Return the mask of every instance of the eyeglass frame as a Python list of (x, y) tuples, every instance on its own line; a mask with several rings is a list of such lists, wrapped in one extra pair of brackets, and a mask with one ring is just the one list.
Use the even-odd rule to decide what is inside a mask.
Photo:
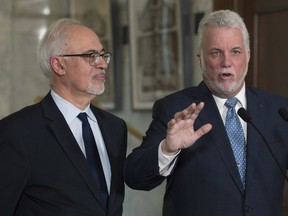
[[(105, 63), (109, 65), (111, 58), (112, 54), (109, 52), (105, 52), (101, 54), (98, 52), (90, 52), (90, 53), (74, 54), (62, 54), (57, 56), (62, 57), (84, 57), (89, 58), (89, 64), (92, 66), (94, 66), (99, 63), (100, 59), (101, 56), (104, 59)], [(91, 56), (94, 54), (98, 55), (98, 58), (96, 55), (94, 63), (92, 65), (91, 63), (92, 61), (90, 60), (94, 57)], [(105, 55), (107, 55), (109, 56), (105, 58)]]

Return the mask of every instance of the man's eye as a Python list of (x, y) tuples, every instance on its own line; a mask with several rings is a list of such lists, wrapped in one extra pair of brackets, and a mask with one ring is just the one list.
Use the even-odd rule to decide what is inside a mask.
[(91, 58), (95, 58), (100, 54), (96, 53), (91, 53), (90, 56)]
[(232, 55), (239, 55), (240, 53), (240, 51), (238, 50), (233, 50), (232, 53)]
[(212, 55), (210, 56), (217, 57), (221, 55), (222, 54), (218, 51), (214, 51), (210, 53)]

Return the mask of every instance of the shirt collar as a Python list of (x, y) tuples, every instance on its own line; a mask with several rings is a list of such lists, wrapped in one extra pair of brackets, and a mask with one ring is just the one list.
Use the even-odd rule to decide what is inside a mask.
[[(242, 107), (246, 109), (247, 107), (246, 97), (245, 94), (246, 93), (245, 82), (239, 93), (236, 95), (234, 96), (237, 98), (240, 103), (240, 107)], [(213, 96), (215, 101), (218, 107), (218, 108), (222, 107), (226, 106), (224, 105), (227, 99), (227, 98), (225, 99), (218, 97), (214, 95)]]
[(56, 91), (51, 90), (51, 95), (55, 102), (57, 106), (63, 115), (67, 123), (70, 124), (77, 116), (80, 112), (86, 112), (89, 118), (94, 121), (96, 122), (96, 119), (93, 113), (90, 108), (90, 105), (89, 105), (83, 110), (78, 109), (78, 108), (60, 96), (55, 92)]

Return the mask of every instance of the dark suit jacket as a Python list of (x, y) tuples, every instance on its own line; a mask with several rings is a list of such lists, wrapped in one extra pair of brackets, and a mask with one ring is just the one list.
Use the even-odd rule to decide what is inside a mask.
[[(163, 215), (168, 216), (240, 216), (244, 215), (259, 216), (281, 216), (282, 195), (284, 179), (281, 173), (259, 134), (250, 124), (248, 125), (246, 190), (243, 188), (224, 125), (214, 100), (206, 85), (202, 82), (198, 87), (188, 88), (161, 99), (154, 104), (153, 111), (153, 118), (140, 147), (133, 150), (126, 160), (124, 177), (127, 185), (134, 189), (150, 190), (162, 183), (165, 178), (159, 175), (158, 158), (158, 145), (165, 138), (168, 121), (173, 117), (175, 113), (184, 109), (192, 103), (204, 102), (205, 106), (194, 124), (196, 130), (205, 123), (210, 123), (214, 126), (211, 131), (202, 137), (191, 147), (181, 151), (178, 158), (172, 174), (168, 177), (163, 207)], [(284, 98), (247, 87), (246, 91), (247, 101), (247, 109), (251, 116), (254, 123), (264, 135), (281, 165), (283, 170), (286, 170), (288, 162), (288, 124), (278, 114), (278, 109), (282, 107), (288, 107), (288, 101)]]
[(123, 165), (126, 154), (127, 142), (127, 130), (125, 122), (117, 117), (107, 112), (91, 106), (91, 108), (99, 123), (99, 125), (107, 150), (111, 166), (111, 189), (108, 213), (102, 203), (98, 188), (90, 171), (88, 163), (81, 151), (70, 129), (63, 116), (57, 107), (49, 93), (40, 103), (25, 108), (5, 118), (0, 121), (0, 216), (7, 216), (114, 216), (118, 216), (122, 215), (122, 206), (124, 195)]

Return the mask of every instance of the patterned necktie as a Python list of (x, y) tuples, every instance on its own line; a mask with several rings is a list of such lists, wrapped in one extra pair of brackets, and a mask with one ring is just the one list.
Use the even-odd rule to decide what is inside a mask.
[(101, 192), (101, 194), (105, 203), (106, 208), (107, 207), (108, 197), (108, 192), (105, 178), (100, 158), (95, 139), (93, 135), (93, 133), (87, 118), (87, 114), (85, 113), (81, 113), (77, 116), (82, 122), (82, 134), (84, 142), (85, 147), (86, 157), (92, 169), (92, 173)]
[(227, 113), (225, 126), (230, 142), (234, 155), (236, 161), (243, 186), (245, 187), (245, 182), (246, 162), (246, 150), (245, 139), (243, 129), (239, 119), (236, 112), (235, 107), (239, 99), (235, 98), (230, 98), (226, 101), (225, 105), (228, 109)]

